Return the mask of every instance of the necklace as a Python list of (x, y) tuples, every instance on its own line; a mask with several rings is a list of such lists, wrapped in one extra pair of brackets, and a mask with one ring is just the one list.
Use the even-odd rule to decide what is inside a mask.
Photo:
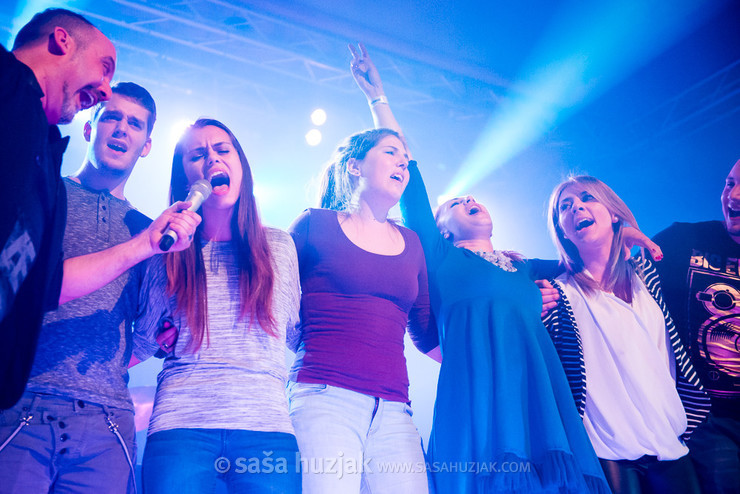
[(513, 263), (511, 258), (504, 253), (506, 252), (494, 250), (493, 252), (479, 251), (474, 252), (475, 254), (496, 266), (508, 272), (516, 272), (517, 270)]

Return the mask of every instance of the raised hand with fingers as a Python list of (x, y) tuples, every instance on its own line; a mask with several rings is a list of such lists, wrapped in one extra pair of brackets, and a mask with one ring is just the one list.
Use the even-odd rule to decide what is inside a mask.
[(388, 128), (396, 131), (406, 146), (406, 151), (409, 159), (413, 159), (412, 155), (401, 128), (391, 110), (388, 100), (385, 95), (381, 79), (378, 71), (370, 57), (365, 46), (359, 42), (357, 48), (352, 44), (347, 45), (353, 57), (349, 65), (353, 77), (358, 86), (367, 98), (373, 118), (375, 128)]
[(366, 49), (362, 43), (358, 43), (358, 48), (351, 44), (347, 45), (352, 55), (352, 59), (350, 63), (351, 72), (355, 81), (370, 102), (380, 99), (382, 101), (385, 97), (382, 82), (379, 74)]

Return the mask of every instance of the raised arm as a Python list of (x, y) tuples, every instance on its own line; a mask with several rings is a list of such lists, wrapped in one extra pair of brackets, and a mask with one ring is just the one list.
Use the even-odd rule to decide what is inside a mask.
[(398, 132), (406, 146), (409, 159), (412, 159), (412, 155), (404, 136), (401, 128), (392, 112), (387, 98), (385, 94), (380, 76), (364, 45), (360, 42), (356, 48), (352, 43), (348, 45), (352, 58), (350, 65), (351, 72), (356, 83), (366, 97), (373, 117), (375, 128), (388, 128)]
[(445, 250), (453, 245), (443, 238), (438, 229), (430, 203), (425, 185), (416, 162), (412, 161), (409, 165), (409, 182), (400, 200), (400, 208), (404, 223), (407, 227), (415, 231), (420, 238), (429, 267), (433, 268), (432, 264), (438, 256), (443, 255)]
[(435, 261), (451, 244), (444, 240), (438, 230), (424, 184), (416, 162), (411, 159), (411, 152), (385, 95), (381, 79), (378, 71), (363, 44), (359, 44), (359, 49), (350, 43), (349, 48), (352, 55), (350, 67), (354, 79), (360, 89), (367, 98), (376, 128), (382, 127), (394, 130), (400, 134), (406, 145), (409, 160), (409, 182), (401, 199), (400, 206), (405, 225), (416, 232), (420, 238), (429, 267), (433, 269)]
[(140, 262), (156, 254), (161, 253), (158, 244), (165, 230), (169, 227), (178, 234), (178, 240), (169, 251), (183, 250), (189, 246), (196, 229), (201, 220), (200, 216), (193, 212), (185, 210), (191, 204), (187, 202), (177, 202), (167, 209), (145, 230), (128, 241), (101, 251), (64, 260), (62, 286), (59, 302), (60, 305), (98, 290), (109, 283)]

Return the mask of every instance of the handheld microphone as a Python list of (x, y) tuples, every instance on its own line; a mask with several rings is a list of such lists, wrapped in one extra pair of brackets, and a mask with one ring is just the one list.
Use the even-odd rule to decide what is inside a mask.
[[(186, 210), (193, 211), (197, 211), (201, 205), (210, 195), (212, 191), (212, 187), (210, 183), (204, 179), (200, 179), (190, 186), (190, 190), (185, 201), (187, 202), (191, 202), (191, 206)], [(168, 251), (177, 240), (178, 236), (176, 232), (172, 230), (168, 227), (159, 242), (159, 246), (162, 251)]]

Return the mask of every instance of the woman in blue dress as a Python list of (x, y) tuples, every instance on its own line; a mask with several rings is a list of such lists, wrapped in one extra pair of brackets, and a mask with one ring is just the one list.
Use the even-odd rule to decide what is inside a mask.
[[(567, 380), (552, 343), (540, 319), (542, 300), (538, 289), (528, 276), (527, 264), (515, 254), (494, 250), (491, 243), (491, 219), (485, 208), (469, 197), (457, 198), (442, 205), (435, 221), (418, 168), (414, 162), (409, 164), (410, 182), (400, 202), (405, 223), (419, 235), (428, 265), (431, 303), (437, 322), (443, 360), (440, 373), (428, 454), (434, 487), (438, 493), (533, 492), (608, 492), (607, 485), (574, 405)], [(358, 50), (350, 46), (353, 56), (351, 71), (357, 83), (368, 99), (376, 126), (401, 131), (388, 105), (378, 73), (363, 46)]]

